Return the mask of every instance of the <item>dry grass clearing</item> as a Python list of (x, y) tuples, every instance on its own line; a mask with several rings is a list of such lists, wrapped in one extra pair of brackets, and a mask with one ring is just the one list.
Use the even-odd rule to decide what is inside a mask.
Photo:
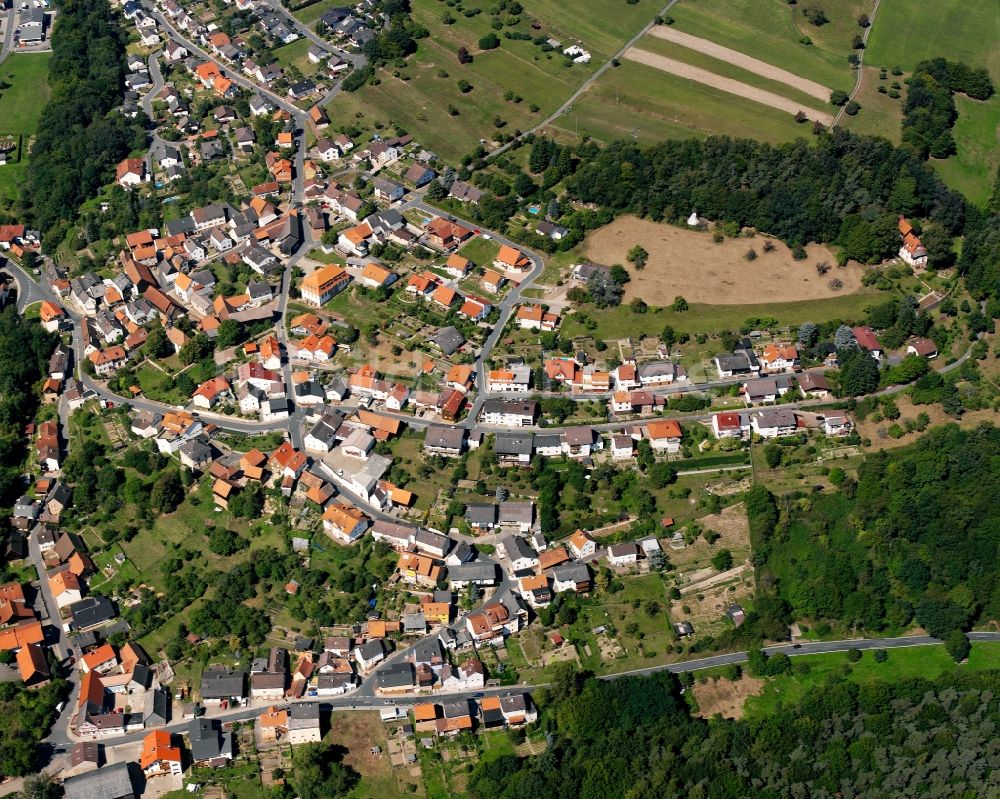
[(721, 678), (710, 678), (704, 682), (696, 681), (693, 687), (693, 692), (699, 708), (697, 715), (708, 720), (718, 713), (724, 718), (735, 719), (742, 718), (746, 700), (763, 692), (764, 681), (745, 674), (737, 682)]
[[(643, 271), (630, 269), (632, 280), (626, 285), (625, 302), (638, 295), (650, 305), (669, 306), (678, 294), (689, 302), (717, 305), (739, 305), (825, 299), (858, 291), (861, 287), (862, 267), (851, 262), (846, 268), (833, 268), (823, 276), (818, 275), (815, 265), (823, 261), (834, 266), (836, 259), (828, 247), (810, 243), (806, 260), (795, 261), (785, 243), (772, 239), (775, 249), (768, 253), (763, 252), (764, 237), (728, 239), (716, 245), (708, 232), (692, 230), (624, 215), (589, 236), (584, 245), (585, 256), (596, 263), (625, 265), (627, 252), (635, 245), (641, 245), (650, 255)], [(841, 280), (844, 286), (838, 290), (830, 289), (829, 282), (835, 278)], [(751, 262), (744, 257), (751, 247), (758, 253), (757, 259)]]
[(703, 529), (713, 531), (720, 536), (711, 548), (704, 538), (700, 537), (682, 550), (666, 549), (669, 559), (680, 571), (689, 573), (695, 569), (708, 566), (713, 554), (720, 549), (729, 549), (737, 563), (749, 556), (750, 552), (749, 531), (748, 521), (744, 505), (740, 503), (725, 508), (719, 513), (706, 516), (696, 520)]
[(954, 422), (967, 429), (973, 428), (984, 422), (997, 423), (997, 412), (991, 409), (986, 409), (966, 412), (958, 420), (944, 412), (941, 406), (936, 404), (915, 406), (907, 396), (897, 395), (892, 398), (901, 412), (900, 418), (894, 422), (887, 419), (874, 423), (869, 418), (857, 424), (857, 431), (862, 437), (870, 440), (872, 445), (866, 449), (881, 450), (902, 447), (915, 442), (922, 434), (918, 432), (908, 433), (899, 438), (892, 438), (887, 431), (895, 424), (901, 425), (907, 419), (915, 419), (919, 413), (926, 413), (930, 419), (930, 427)]
[[(419, 775), (414, 779), (406, 770), (393, 771), (388, 751), (387, 728), (381, 722), (377, 711), (342, 711), (332, 713), (330, 731), (326, 738), (328, 743), (340, 746), (347, 750), (343, 760), (361, 775), (362, 779), (352, 795), (360, 799), (389, 799), (411, 793), (409, 785), (421, 786)], [(372, 752), (373, 745), (379, 747), (381, 751), (378, 755)]]

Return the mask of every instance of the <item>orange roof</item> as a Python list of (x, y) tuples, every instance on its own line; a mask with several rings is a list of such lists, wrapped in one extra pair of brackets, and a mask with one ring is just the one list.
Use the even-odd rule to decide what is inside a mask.
[(41, 643), (45, 640), (40, 620), (33, 620), (0, 631), (0, 650), (12, 650), (31, 643)]
[(83, 675), (78, 701), (78, 707), (82, 707), (89, 702), (99, 706), (103, 705), (104, 697), (104, 686), (99, 676), (96, 672), (90, 671)]
[(96, 350), (90, 353), (88, 357), (90, 361), (96, 365), (101, 365), (110, 362), (123, 360), (127, 357), (124, 350), (121, 346), (115, 345), (103, 350)]
[(544, 570), (566, 562), (570, 559), (565, 547), (561, 546), (545, 551), (539, 554), (539, 565), (540, 569)]
[(39, 675), (47, 676), (49, 671), (45, 656), (41, 646), (34, 643), (29, 643), (20, 648), (16, 656), (17, 667), (22, 681), (27, 683)]
[(126, 244), (130, 249), (134, 249), (135, 247), (152, 245), (154, 241), (152, 234), (149, 230), (143, 230), (131, 233), (126, 236)]
[(912, 226), (906, 218), (900, 215), (898, 223), (898, 228), (901, 235), (905, 237), (911, 234), (913, 229)]
[(350, 505), (338, 503), (334, 503), (327, 507), (323, 514), (322, 519), (343, 530), (350, 530), (360, 521), (365, 518), (365, 514), (355, 507)]
[(544, 313), (543, 308), (539, 305), (523, 305), (518, 308), (517, 315), (517, 319), (520, 320), (535, 321), (541, 323)]
[(213, 486), (213, 494), (223, 499), (228, 499), (234, 489), (233, 485), (220, 478), (214, 481)]
[(513, 267), (523, 265), (527, 260), (521, 251), (513, 247), (506, 245), (502, 245), (496, 259), (496, 261), (504, 265)]
[(404, 489), (400, 488), (388, 482), (382, 480), (381, 487), (387, 491), (392, 502), (399, 505), (408, 506), (412, 504), (414, 497), (413, 493)]
[(463, 272), (468, 270), (472, 263), (466, 258), (457, 254), (451, 254), (447, 259), (445, 263), (446, 267), (459, 270)]
[(436, 724), (438, 732), (451, 732), (451, 731), (472, 729), (473, 723), (470, 715), (465, 715), (457, 717), (437, 719)]
[(201, 64), (196, 67), (195, 71), (197, 75), (201, 80), (206, 81), (212, 79), (217, 76), (221, 76), (221, 73), (217, 65), (213, 62), (209, 61)]
[(400, 571), (407, 572), (426, 578), (436, 583), (441, 573), (441, 568), (436, 564), (434, 560), (428, 557), (408, 552), (402, 552), (398, 562), (398, 568)]
[(63, 317), (65, 315), (62, 309), (58, 306), (46, 300), (41, 303), (39, 314), (42, 321), (46, 322)]
[(290, 443), (286, 441), (271, 455), (271, 460), (279, 465), (283, 469), (288, 468), (297, 471), (305, 465), (306, 459), (305, 454), (294, 448)]
[(200, 384), (194, 392), (193, 396), (202, 396), (211, 401), (220, 394), (231, 390), (227, 380), (221, 376), (216, 376)]
[(787, 360), (796, 360), (798, 356), (797, 348), (791, 345), (781, 346), (773, 344), (769, 344), (764, 347), (761, 357), (768, 364), (780, 359)]
[(520, 588), (525, 591), (541, 590), (548, 588), (548, 579), (543, 575), (532, 575), (534, 576), (525, 577), (520, 579)]
[(423, 602), (421, 605), (421, 610), (426, 616), (432, 620), (437, 620), (442, 623), (446, 623), (450, 617), (450, 611), (451, 607), (449, 603), (445, 602)]
[(209, 39), (210, 44), (215, 47), (222, 47), (231, 43), (230, 37), (223, 32), (218, 32), (211, 35)]
[(280, 343), (275, 336), (269, 334), (260, 344), (260, 352), (262, 360), (266, 360), (275, 357), (280, 357)]
[(360, 421), (369, 426), (378, 430), (382, 430), (392, 435), (398, 434), (403, 424), (401, 420), (386, 416), (370, 411), (363, 409), (359, 409), (358, 413), (358, 417)]
[(289, 131), (283, 131), (278, 133), (277, 142), (281, 145), (286, 145), (291, 146), (293, 139), (293, 134)]
[(458, 364), (451, 367), (446, 377), (447, 383), (454, 383), (460, 385), (468, 385), (471, 379), (473, 369), (470, 365), (464, 364)]
[(142, 159), (132, 158), (126, 158), (117, 165), (116, 172), (116, 178), (119, 180), (126, 175), (131, 174), (136, 174), (142, 176), (145, 172), (145, 163)]
[(423, 703), (414, 706), (413, 710), (414, 714), (414, 721), (417, 722), (435, 720), (437, 717), (437, 705), (433, 703)]
[(437, 285), (437, 280), (436, 276), (425, 273), (411, 276), (406, 285), (413, 288), (418, 292), (422, 294), (427, 292), (432, 285)]
[(450, 307), (456, 300), (459, 295), (454, 289), (444, 285), (439, 285), (432, 294), (432, 299), (437, 303), (445, 307)]
[(502, 275), (492, 270), (486, 269), (482, 281), (483, 283), (488, 285), (499, 286), (506, 278)]
[(386, 637), (386, 622), (381, 620), (369, 620), (367, 624), (367, 634), (369, 638), (382, 638)]
[(54, 575), (49, 578), (49, 582), (53, 595), (57, 597), (69, 590), (81, 591), (81, 586), (79, 580), (76, 575), (68, 571), (63, 571)]
[(343, 232), (343, 234), (352, 244), (357, 245), (372, 235), (372, 228), (366, 221)]
[(650, 439), (681, 438), (682, 434), (680, 424), (675, 420), (662, 420), (652, 421), (647, 424), (647, 429)]
[(475, 317), (482, 313), (485, 307), (483, 303), (468, 298), (463, 304), (460, 310), (461, 314), (468, 317)]
[(372, 263), (367, 263), (363, 269), (361, 275), (364, 278), (371, 280), (380, 285), (382, 285), (388, 280), (392, 273), (390, 270)]
[(117, 660), (117, 656), (113, 647), (109, 644), (105, 643), (97, 649), (83, 656), (82, 661), (86, 666), (88, 671), (94, 669), (98, 666), (111, 660)]
[(161, 761), (176, 762), (180, 763), (182, 758), (180, 748), (171, 745), (171, 734), (164, 730), (153, 730), (143, 740), (143, 745), (140, 760), (141, 767), (145, 769)]
[(271, 706), (258, 716), (258, 724), (263, 727), (287, 727), (288, 721), (288, 712), (284, 709), (280, 709), (275, 706)]
[(577, 364), (573, 361), (566, 358), (553, 358), (545, 361), (543, 365), (546, 375), (550, 379), (562, 379), (568, 381), (574, 381), (577, 370)]
[(582, 530), (578, 529), (570, 537), (569, 541), (576, 549), (581, 550), (589, 543), (594, 542), (594, 539), (587, 533)]
[(322, 293), (323, 289), (339, 282), (347, 278), (347, 273), (340, 266), (333, 264), (329, 264), (313, 271), (302, 280), (301, 289), (310, 289), (317, 294)]
[(484, 710), (500, 710), (501, 706), (500, 698), (497, 696), (489, 696), (481, 698), (480, 702), (480, 707)]

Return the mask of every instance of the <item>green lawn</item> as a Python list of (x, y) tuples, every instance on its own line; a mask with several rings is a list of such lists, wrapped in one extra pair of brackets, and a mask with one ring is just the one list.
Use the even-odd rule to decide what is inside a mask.
[(294, 66), (305, 76), (310, 76), (316, 72), (317, 65), (310, 61), (307, 56), (307, 52), (312, 44), (310, 40), (305, 38), (301, 38), (291, 43), (277, 48), (273, 52), (275, 59), (285, 67)]
[(471, 261), (477, 266), (488, 268), (492, 268), (492, 263), (498, 253), (500, 248), (498, 244), (493, 240), (480, 237), (475, 237), (462, 247), (459, 252), (464, 257)]
[(633, 136), (642, 144), (652, 144), (664, 139), (684, 139), (720, 134), (756, 139), (773, 143), (791, 141), (798, 137), (812, 138), (809, 124), (796, 124), (791, 114), (631, 61), (622, 61), (619, 67), (609, 70), (565, 113), (551, 126), (568, 138), (588, 136), (604, 142)]
[(0, 84), (7, 88), (0, 88), (0, 135), (10, 134), (23, 136), (21, 159), (18, 163), (9, 163), (0, 167), (0, 206), (4, 206), (16, 199), (18, 188), (24, 178), (27, 165), (28, 139), (35, 132), (42, 109), (48, 100), (50, 92), (47, 80), (50, 53), (35, 54), (11, 54), (0, 66)]
[(145, 396), (152, 400), (163, 402), (174, 405), (185, 404), (189, 398), (181, 394), (174, 386), (174, 378), (147, 363), (136, 372), (136, 379)]
[[(586, 15), (580, 15), (575, 7), (548, 0), (532, 4), (512, 29), (537, 37), (542, 34), (569, 43), (578, 39), (593, 55), (592, 63), (568, 65), (560, 52), (544, 52), (530, 41), (505, 39), (500, 31), (501, 47), (486, 52), (479, 50), (478, 40), (491, 31), (492, 15), (482, 12), (470, 17), (435, 0), (413, 0), (413, 19), (431, 32), (429, 37), (418, 41), (418, 51), (403, 68), (391, 66), (378, 72), (379, 85), (368, 85), (355, 94), (344, 93), (335, 98), (330, 109), (331, 116), (368, 133), (383, 127), (399, 126), (414, 134), (420, 142), (446, 159), (455, 160), (473, 149), (480, 139), (492, 140), (499, 130), (510, 133), (532, 127), (553, 110), (663, 7), (659, 0), (640, 0), (632, 6), (620, 0), (589, 0)], [(459, 65), (454, 53), (464, 46), (475, 56), (471, 64)], [(463, 94), (458, 88), (459, 79), (472, 84), (472, 90)], [(507, 91), (522, 98), (520, 102), (503, 99)], [(445, 11), (455, 22), (444, 25)], [(503, 122), (501, 129), (494, 124), (497, 117)], [(448, 113), (451, 105), (458, 115)]]
[(709, 305), (692, 303), (688, 311), (680, 313), (668, 309), (651, 309), (645, 314), (634, 314), (627, 304), (599, 311), (591, 305), (584, 306), (581, 313), (598, 325), (591, 331), (580, 322), (580, 313), (567, 315), (561, 326), (560, 334), (565, 337), (591, 335), (596, 339), (609, 340), (658, 332), (669, 323), (677, 332), (698, 333), (713, 333), (722, 330), (738, 330), (748, 317), (774, 317), (783, 325), (796, 326), (806, 321), (819, 323), (835, 319), (856, 320), (861, 318), (865, 307), (879, 301), (879, 294), (864, 291), (829, 299), (753, 305)]
[(956, 95), (955, 99), (958, 116), (953, 131), (958, 153), (944, 160), (931, 160), (932, 165), (950, 187), (962, 193), (972, 202), (984, 206), (990, 194), (1000, 161), (1000, 96), (995, 95), (986, 102), (969, 99), (963, 95)]
[(1000, 75), (1000, 52), (995, 45), (1000, 35), (1000, 19), (995, 2), (968, 3), (957, 0), (936, 0), (932, 4), (916, 0), (883, 0), (867, 44), (865, 61), (873, 66), (899, 67), (911, 72), (921, 60), (938, 56), (964, 61), (972, 66), (985, 66), (996, 80)]
[(879, 680), (895, 681), (918, 677), (932, 679), (953, 669), (968, 670), (1000, 669), (1000, 643), (973, 642), (968, 662), (957, 666), (941, 645), (921, 646), (886, 650), (889, 658), (883, 663), (877, 663), (871, 650), (864, 652), (861, 660), (856, 663), (849, 663), (846, 652), (840, 653), (798, 656), (793, 659), (793, 665), (808, 664), (810, 671), (806, 674), (785, 675), (769, 680), (759, 696), (748, 698), (745, 707), (745, 716), (752, 718), (758, 718), (774, 712), (780, 704), (793, 704), (813, 691), (820, 690), (831, 675), (845, 673), (846, 678), (859, 684)]
[[(775, 65), (834, 89), (849, 90), (853, 85), (853, 75), (846, 59), (850, 52), (851, 37), (860, 31), (855, 20), (862, 9), (870, 10), (872, 3), (849, 0), (833, 0), (821, 4), (830, 22), (821, 27), (814, 26), (803, 17), (802, 10), (807, 4), (790, 4), (782, 0), (682, 0), (671, 9), (677, 29), (709, 40)], [(801, 37), (809, 37), (813, 43), (808, 45), (800, 43)]]
[(325, 14), (328, 10), (344, 4), (338, 0), (320, 0), (292, 14), (304, 25), (311, 26)]
[[(1000, 50), (994, 45), (1000, 36), (1000, 19), (995, 2), (962, 3), (957, 0), (940, 0), (928, 4), (907, 0), (882, 0), (868, 43), (864, 61), (872, 66), (891, 68), (897, 66), (910, 73), (921, 60), (942, 56), (988, 69), (995, 83), (1000, 83)], [(983, 204), (989, 194), (1000, 159), (997, 131), (1000, 120), (1000, 99), (996, 96), (983, 103), (957, 96), (958, 119), (953, 130), (959, 153), (944, 161), (932, 161), (934, 167), (951, 187), (962, 192), (973, 202)]]

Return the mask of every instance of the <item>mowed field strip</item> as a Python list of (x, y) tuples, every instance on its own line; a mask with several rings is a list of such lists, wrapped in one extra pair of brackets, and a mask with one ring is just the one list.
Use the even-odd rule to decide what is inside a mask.
[(816, 82), (799, 76), (791, 72), (706, 39), (688, 34), (669, 26), (653, 26), (649, 34), (728, 63), (768, 79), (784, 83), (826, 103), (830, 99), (831, 89)]
[(818, 121), (827, 126), (832, 124), (833, 118), (831, 114), (814, 110), (776, 94), (730, 78), (725, 78), (707, 70), (637, 48), (631, 48), (624, 54), (625, 58), (682, 78), (700, 83), (743, 98), (784, 111), (793, 115), (801, 111), (810, 119)]

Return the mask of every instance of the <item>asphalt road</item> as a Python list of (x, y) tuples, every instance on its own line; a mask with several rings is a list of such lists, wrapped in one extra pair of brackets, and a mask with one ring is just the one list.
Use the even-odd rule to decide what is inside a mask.
[(12, 49), (13, 43), (13, 33), (16, 26), (15, 21), (16, 12), (12, 3), (11, 7), (3, 13), (5, 20), (5, 31), (2, 43), (0, 46), (0, 63), (8, 56)]
[(164, 86), (164, 80), (159, 63), (159, 57), (162, 51), (158, 50), (149, 55), (148, 60), (148, 65), (150, 76), (153, 82), (151, 87), (143, 97), (141, 103), (143, 109), (150, 120), (154, 120), (153, 107), (153, 103), (156, 98)]
[[(407, 708), (422, 702), (464, 698), (473, 699), (477, 694), (492, 695), (503, 695), (540, 689), (548, 684), (522, 684), (489, 689), (462, 691), (429, 695), (386, 698), (373, 696), (364, 689), (369, 680), (358, 689), (345, 696), (320, 700), (312, 697), (288, 701), (285, 705), (300, 701), (319, 701), (322, 712), (354, 710), (375, 710), (387, 706)], [(846, 651), (850, 650), (891, 649), (942, 644), (940, 640), (927, 636), (906, 636), (894, 638), (854, 639), (822, 642), (805, 642), (798, 646), (788, 644), (764, 647), (766, 653), (784, 652), (791, 657)], [(749, 653), (742, 651), (716, 655), (675, 663), (633, 670), (599, 677), (604, 680), (612, 680), (630, 676), (646, 676), (660, 672), (681, 673), (746, 662)], [(208, 717), (227, 722), (247, 720), (255, 717), (273, 702), (262, 702), (258, 707), (209, 712)], [(59, 724), (44, 742), (55, 747), (69, 747), (78, 739), (70, 736), (66, 724)], [(136, 742), (144, 738), (144, 731), (104, 740), (108, 745)], [(971, 641), (1000, 642), (1000, 633), (988, 632), (972, 632), (967, 635)], [(173, 731), (183, 731), (190, 721), (176, 720), (167, 725), (165, 729)], [(381, 665), (396, 661), (405, 655), (405, 651), (395, 654)]]

